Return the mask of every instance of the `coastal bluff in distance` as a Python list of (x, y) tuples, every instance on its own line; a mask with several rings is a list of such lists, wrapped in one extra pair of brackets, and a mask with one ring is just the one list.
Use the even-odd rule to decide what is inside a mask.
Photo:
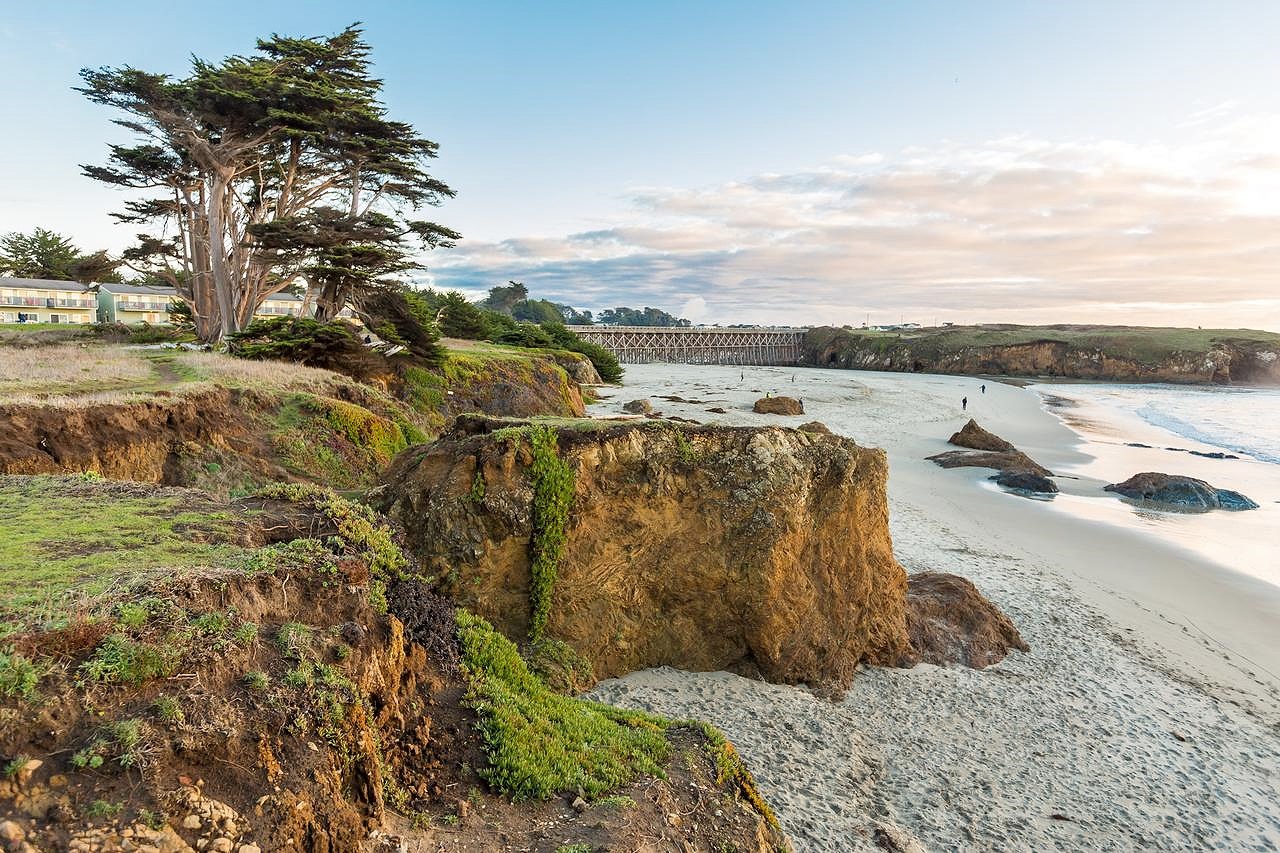
[(1031, 326), (992, 324), (975, 326), (953, 326), (885, 331), (828, 327), (809, 329), (804, 338), (800, 363), (807, 366), (901, 372), (1070, 378), (1108, 381), (1280, 385), (1280, 334), (1267, 331), (1071, 325)]
[(894, 558), (888, 527), (885, 454), (843, 437), (778, 428), (738, 428), (645, 421), (558, 422), (554, 425), (465, 416), (436, 444), (403, 452), (386, 475), (381, 506), (404, 526), (407, 546), (456, 602), (485, 617), (510, 638), (529, 637), (540, 582), (531, 584), (539, 537), (546, 538), (546, 471), (560, 463), (571, 475), (572, 490), (560, 520), (563, 549), (545, 611), (546, 635), (568, 644), (601, 679), (661, 665), (704, 671), (731, 669), (777, 682), (845, 685), (860, 663), (895, 665), (911, 658), (907, 627), (907, 574)]

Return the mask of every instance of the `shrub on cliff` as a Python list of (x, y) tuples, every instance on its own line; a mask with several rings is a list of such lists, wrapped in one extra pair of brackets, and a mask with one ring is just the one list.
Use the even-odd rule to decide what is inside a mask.
[(539, 326), (529, 323), (519, 323), (512, 329), (507, 329), (492, 337), (495, 342), (503, 344), (528, 348), (549, 348), (554, 345), (550, 336)]
[(440, 332), (430, 307), (412, 292), (392, 290), (380, 290), (361, 300), (360, 314), (365, 323), (386, 341), (404, 345), (420, 366), (434, 368), (442, 365), (448, 353), (440, 344)]
[(256, 320), (243, 330), (228, 336), (228, 349), (234, 356), (252, 360), (271, 360), (284, 361), (333, 370), (363, 381), (385, 371), (384, 360), (364, 346), (348, 323), (340, 321), (321, 323), (309, 318), (280, 317), (263, 320)]
[(591, 361), (600, 377), (606, 382), (612, 383), (621, 382), (623, 375), (623, 371), (616, 357), (606, 349), (594, 343), (584, 340), (561, 324), (545, 324), (541, 327), (551, 340), (554, 346), (584, 355)]

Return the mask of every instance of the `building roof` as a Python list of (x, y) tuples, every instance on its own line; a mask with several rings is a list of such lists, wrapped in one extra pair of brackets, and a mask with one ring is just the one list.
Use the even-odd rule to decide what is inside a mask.
[(38, 289), (68, 291), (83, 293), (88, 291), (89, 287), (78, 282), (70, 281), (23, 278), (8, 277), (0, 277), (0, 287), (19, 289)]
[(303, 297), (286, 291), (282, 291), (263, 298), (264, 301), (271, 300), (280, 301), (301, 302)]
[(173, 297), (177, 295), (175, 289), (166, 285), (138, 285), (111, 283), (104, 283), (99, 285), (99, 289), (109, 293), (123, 295), (146, 295), (168, 297)]

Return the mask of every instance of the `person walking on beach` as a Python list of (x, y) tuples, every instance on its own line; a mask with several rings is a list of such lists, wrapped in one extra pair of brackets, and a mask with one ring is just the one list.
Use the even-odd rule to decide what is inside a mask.
[(966, 397), (962, 397), (962, 411), (967, 411), (967, 395)]
[(982, 394), (985, 394), (985, 384), (980, 385), (980, 390)]

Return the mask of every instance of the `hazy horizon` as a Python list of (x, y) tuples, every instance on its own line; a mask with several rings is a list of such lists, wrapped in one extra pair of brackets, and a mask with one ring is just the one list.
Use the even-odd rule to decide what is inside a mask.
[(19, 126), (0, 139), (5, 204), (0, 207), (0, 232), (46, 227), (72, 236), (84, 250), (126, 247), (134, 229), (112, 223), (123, 195), (80, 176), (79, 164), (104, 162), (108, 143), (127, 139), (110, 113), (73, 92), (79, 68), (118, 64), (183, 75), (191, 54), (211, 59), (250, 51), (257, 36), (328, 34), (362, 18), (391, 114), (442, 145), (434, 172), (459, 192), (431, 216), (464, 234), (457, 248), (428, 254), (420, 283), (477, 294), (508, 279), (523, 280), (533, 294), (585, 308), (652, 305), (698, 322), (850, 325), (886, 323), (1097, 323), (1280, 329), (1280, 95), (1274, 46), (1280, 30), (1280, 5), (1235, 3), (1227, 16), (1195, 4), (1097, 3), (1026, 8), (1015, 3), (811, 4), (785, 10), (761, 4), (653, 4), (644, 8), (497, 3), (480, 6), (316, 3), (224, 4), (213, 14), (168, 3), (74, 4), (13, 9), (0, 27), (5, 98)]

